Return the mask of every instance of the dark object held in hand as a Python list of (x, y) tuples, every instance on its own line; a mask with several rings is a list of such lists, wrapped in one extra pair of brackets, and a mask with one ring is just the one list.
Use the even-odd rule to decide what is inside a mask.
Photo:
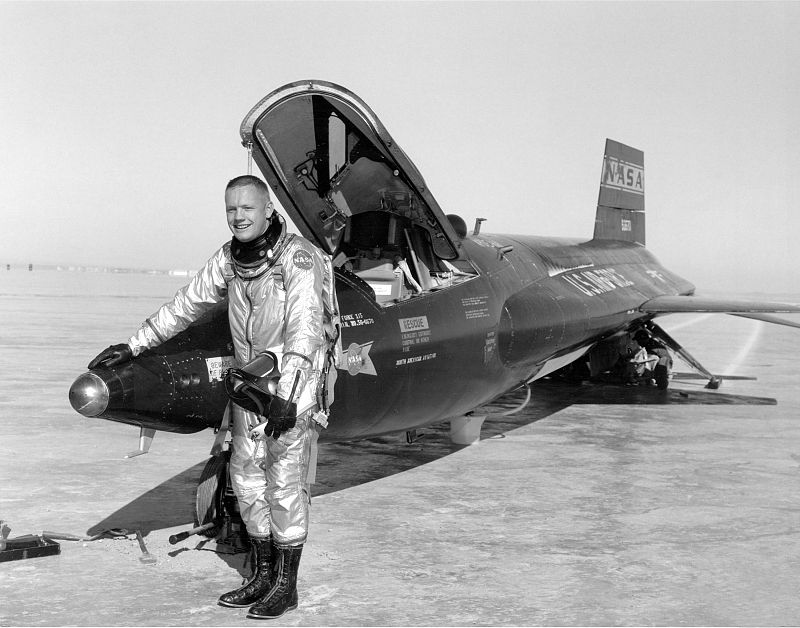
[(265, 435), (269, 436), (271, 434), (273, 438), (278, 439), (282, 433), (294, 428), (296, 424), (297, 414), (297, 407), (295, 402), (288, 402), (276, 396), (272, 398), (269, 409), (269, 415), (265, 431)]

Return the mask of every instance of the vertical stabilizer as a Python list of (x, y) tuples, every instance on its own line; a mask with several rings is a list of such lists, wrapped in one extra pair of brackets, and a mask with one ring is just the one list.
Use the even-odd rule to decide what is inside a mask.
[(644, 183), (644, 163), (643, 152), (612, 140), (607, 139), (603, 164), (594, 233), (594, 239), (615, 240), (645, 244)]

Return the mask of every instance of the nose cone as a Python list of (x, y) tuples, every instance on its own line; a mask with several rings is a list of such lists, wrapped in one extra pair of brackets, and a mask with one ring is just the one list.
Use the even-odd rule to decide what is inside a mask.
[(95, 417), (101, 415), (108, 407), (110, 396), (110, 392), (108, 386), (104, 380), (96, 374), (92, 372), (87, 372), (77, 378), (69, 390), (69, 399), (72, 406), (75, 410), (84, 416), (89, 417)]

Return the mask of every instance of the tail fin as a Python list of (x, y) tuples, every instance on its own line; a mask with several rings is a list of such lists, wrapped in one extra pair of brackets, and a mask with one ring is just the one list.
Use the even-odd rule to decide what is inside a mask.
[(606, 143), (595, 224), (594, 239), (615, 240), (645, 244), (644, 183), (644, 163), (643, 152), (607, 138)]

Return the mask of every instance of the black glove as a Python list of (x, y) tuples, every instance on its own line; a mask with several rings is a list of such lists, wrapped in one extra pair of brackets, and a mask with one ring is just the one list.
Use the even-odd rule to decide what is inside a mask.
[(289, 403), (275, 395), (271, 400), (268, 413), (267, 420), (251, 429), (249, 434), (252, 439), (265, 438), (271, 436), (276, 440), (285, 432), (295, 427), (297, 418), (297, 407), (295, 402)]
[(130, 347), (125, 343), (110, 346), (95, 357), (88, 365), (89, 370), (99, 367), (104, 367), (108, 368), (119, 365), (132, 359), (133, 357)]

